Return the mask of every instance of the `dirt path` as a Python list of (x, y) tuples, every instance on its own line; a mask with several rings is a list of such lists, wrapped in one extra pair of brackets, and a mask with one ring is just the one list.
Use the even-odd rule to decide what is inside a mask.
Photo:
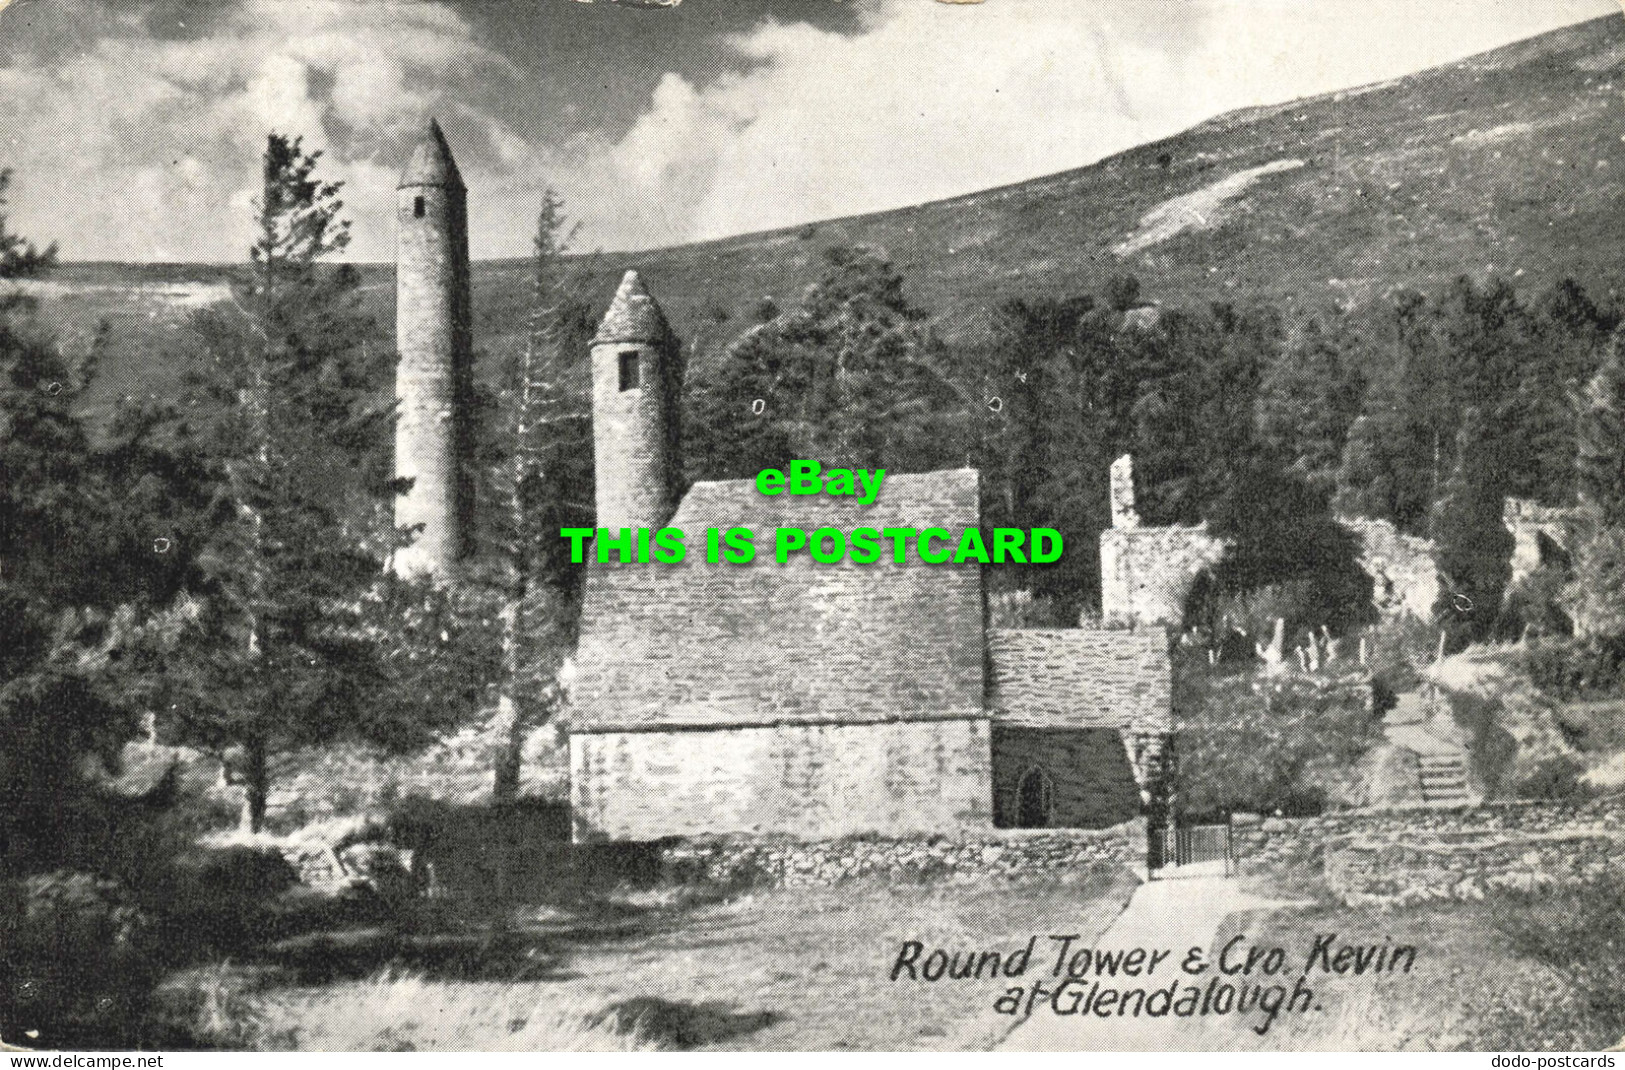
[[(1200, 876), (1147, 882), (1139, 887), (1121, 914), (1095, 943), (1103, 950), (1174, 949), (1174, 954), (1162, 962), (1151, 977), (1117, 982), (1121, 988), (1144, 982), (1146, 988), (1163, 987), (1178, 976), (1179, 962), (1186, 949), (1197, 946), (1209, 947), (1224, 918), (1239, 911), (1277, 907), (1290, 904), (1246, 894), (1232, 877)], [(1099, 1017), (1091, 1013), (1060, 1017), (1041, 1001), (1028, 1019), (1011, 1031), (999, 1048), (1005, 1051), (1101, 1051), (1214, 1050), (1245, 1046), (1237, 1041), (1245, 1025), (1240, 1017)]]

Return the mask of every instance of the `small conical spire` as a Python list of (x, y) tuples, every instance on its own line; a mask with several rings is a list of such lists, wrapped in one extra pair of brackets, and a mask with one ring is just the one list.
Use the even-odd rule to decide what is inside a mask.
[(594, 339), (594, 343), (665, 343), (673, 336), (670, 326), (660, 306), (650, 294), (636, 270), (627, 270)]
[(400, 180), (399, 187), (418, 186), (432, 186), (463, 187), (463, 182), (445, 137), (437, 121), (431, 118), (425, 135), (413, 152)]

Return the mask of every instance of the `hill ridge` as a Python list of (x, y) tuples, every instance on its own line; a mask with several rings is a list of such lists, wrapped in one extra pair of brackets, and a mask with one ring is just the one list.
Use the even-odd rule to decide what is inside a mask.
[[(625, 268), (638, 267), (680, 334), (703, 361), (749, 326), (764, 296), (786, 308), (821, 271), (823, 250), (834, 244), (863, 243), (884, 248), (902, 272), (911, 301), (935, 315), (943, 336), (973, 348), (985, 344), (990, 311), (1006, 300), (1097, 293), (1111, 275), (1132, 271), (1146, 297), (1170, 305), (1219, 301), (1293, 308), (1350, 307), (1381, 299), (1402, 287), (1432, 291), (1456, 276), (1505, 275), (1532, 289), (1571, 275), (1604, 297), (1625, 285), (1625, 228), (1618, 227), (1625, 187), (1625, 15), (1609, 15), (1401, 77), (1216, 115), (1181, 132), (1110, 155), (1088, 165), (917, 205), (657, 249), (584, 254), (592, 300), (601, 310)], [(117, 327), (162, 334), (168, 311), (90, 290), (90, 285), (222, 273), (222, 267), (66, 264), (56, 279), (87, 291), (53, 299), (58, 321), (69, 326), (110, 313)], [(487, 354), (503, 353), (520, 343), (527, 290), (522, 259), (497, 259), (475, 263), (476, 337)], [(1225, 217), (1136, 247), (1130, 240), (1150, 212), (1244, 172), (1272, 165), (1284, 167), (1224, 199)], [(384, 328), (393, 321), (390, 264), (361, 265)]]

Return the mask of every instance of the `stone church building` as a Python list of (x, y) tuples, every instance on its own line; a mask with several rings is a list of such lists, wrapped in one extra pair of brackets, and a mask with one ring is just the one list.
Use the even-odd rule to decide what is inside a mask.
[(1004, 826), (1110, 826), (1139, 814), (1170, 728), (1170, 666), (1164, 630), (991, 629), (980, 566), (888, 561), (868, 565), (762, 560), (746, 565), (708, 564), (699, 550), (705, 529), (743, 526), (768, 539), (775, 528), (938, 527), (951, 531), (980, 526), (978, 473), (968, 469), (888, 476), (878, 499), (866, 506), (844, 498), (762, 496), (752, 480), (697, 482), (679, 497), (676, 416), (681, 385), (677, 340), (637, 273), (627, 272), (593, 345), (593, 412), (599, 527), (674, 527), (685, 532), (691, 552), (677, 565), (590, 564), (568, 717), (574, 835), (581, 841), (740, 833), (825, 837), (861, 833), (912, 834)]
[[(877, 500), (867, 506), (823, 495), (764, 497), (751, 481), (700, 482), (682, 491), (679, 422), (682, 364), (678, 338), (636, 272), (627, 272), (602, 322), (591, 351), (597, 521), (600, 528), (676, 526), (687, 534), (689, 553), (681, 565), (590, 565), (568, 712), (571, 808), (577, 841), (632, 840), (731, 832), (830, 838), (854, 833), (929, 834), (1002, 826), (1107, 827), (1138, 815), (1157, 776), (1170, 726), (1170, 662), (1163, 628), (1020, 630), (991, 628), (980, 566), (887, 561), (871, 565), (791, 563), (707, 564), (701, 551), (706, 528), (744, 526), (769, 539), (774, 528), (980, 527), (978, 472), (968, 469), (888, 476)], [(469, 497), (460, 459), (468, 441), (466, 397), (472, 356), (465, 188), (440, 128), (433, 125), (403, 174), (398, 197), (397, 337), (400, 350), (396, 471), (414, 483), (397, 501), (396, 522), (420, 533), (395, 567), (405, 573), (445, 575), (467, 547)]]

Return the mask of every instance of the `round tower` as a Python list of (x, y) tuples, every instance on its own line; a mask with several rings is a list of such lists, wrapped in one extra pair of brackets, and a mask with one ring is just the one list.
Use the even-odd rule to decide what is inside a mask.
[(664, 314), (635, 271), (627, 271), (592, 343), (593, 405), (597, 525), (602, 528), (659, 527), (667, 523), (676, 510), (680, 469), (678, 453), (678, 401), (681, 385), (680, 346)]
[(439, 124), (431, 119), (426, 136), (415, 149), (399, 183), (397, 216), (396, 387), (395, 476), (413, 481), (409, 490), (395, 499), (395, 525), (415, 529), (412, 545), (397, 553), (393, 566), (400, 575), (445, 575), (468, 548), (472, 490), (466, 459), (470, 444), (468, 401), (472, 365), (471, 308), (465, 187)]

